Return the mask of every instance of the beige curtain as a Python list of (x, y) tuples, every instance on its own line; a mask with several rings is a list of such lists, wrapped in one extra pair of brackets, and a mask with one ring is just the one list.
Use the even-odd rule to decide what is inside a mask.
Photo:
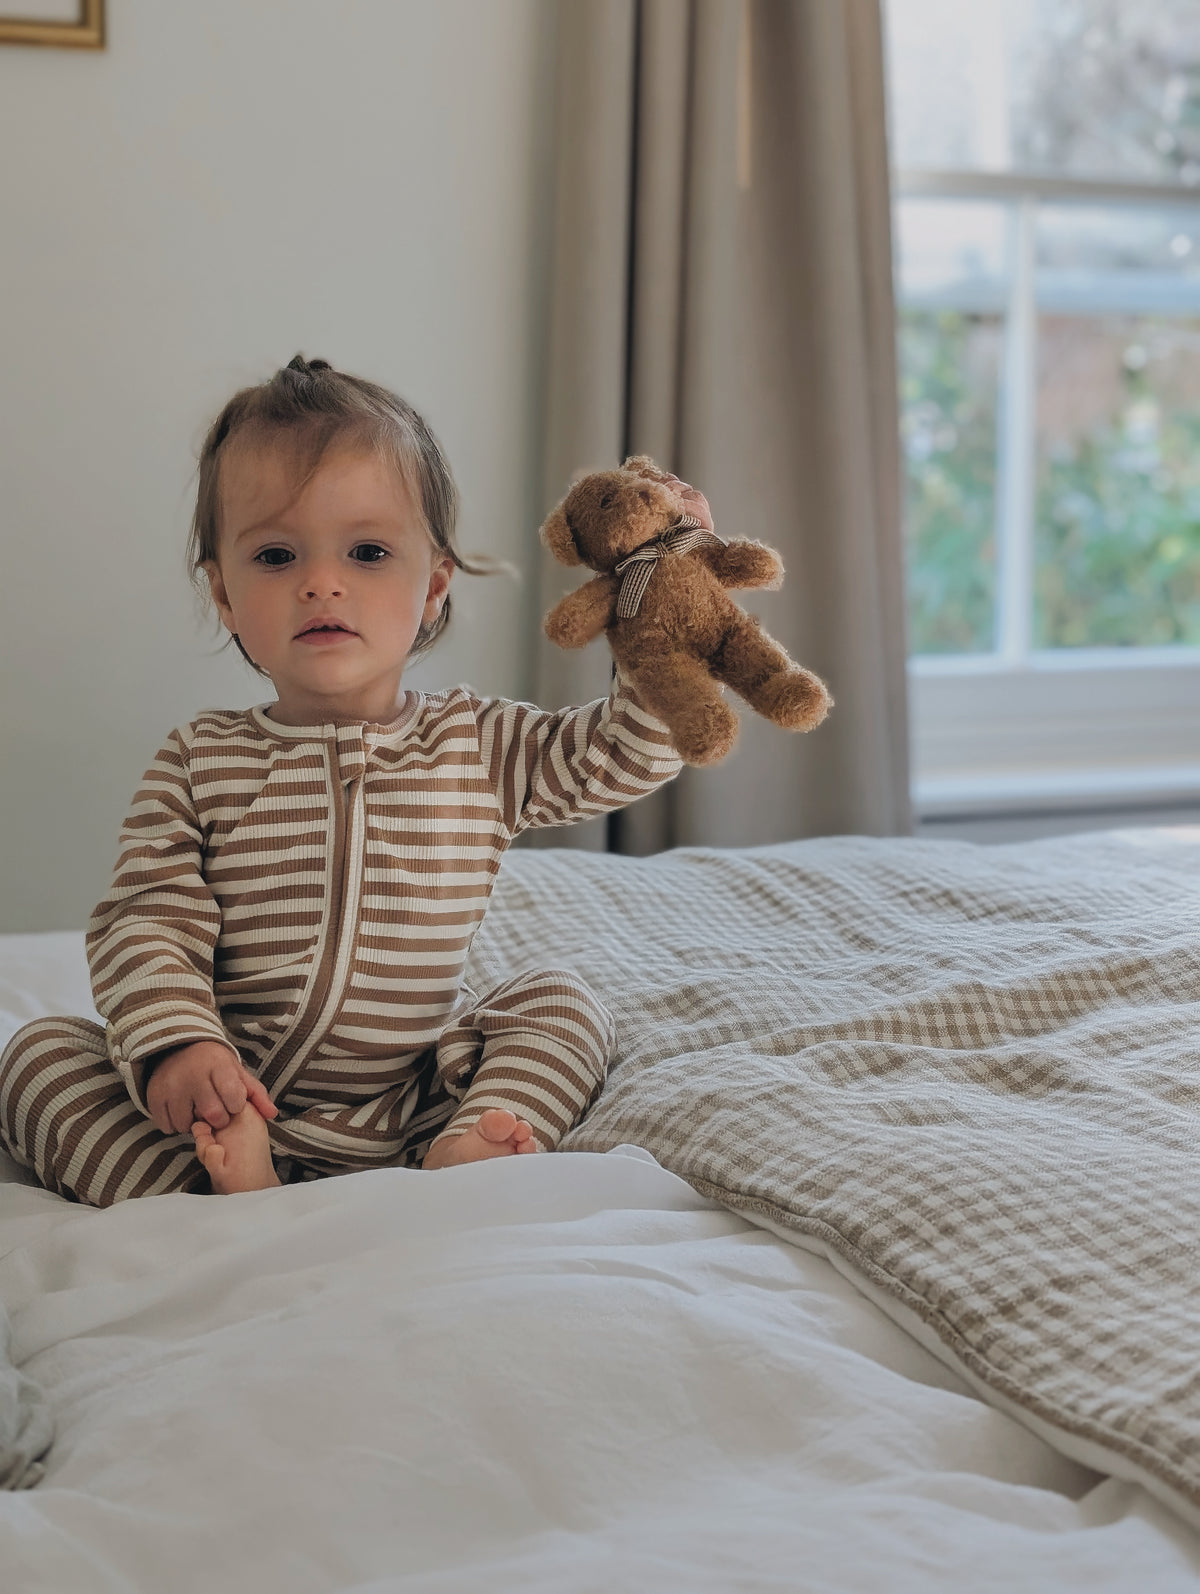
[[(576, 470), (609, 465), (630, 451), (647, 452), (708, 494), (720, 534), (762, 539), (781, 550), (788, 571), (781, 593), (739, 595), (773, 635), (830, 684), (836, 706), (823, 727), (802, 737), (744, 714), (737, 749), (721, 766), (685, 772), (670, 788), (610, 821), (552, 834), (554, 842), (644, 852), (679, 844), (749, 845), (824, 833), (902, 834), (910, 829), (897, 412), (881, 26), (878, 0), (560, 0), (558, 135), (545, 504), (556, 502)], [(577, 655), (541, 645), (538, 700), (551, 704), (586, 700), (606, 690), (610, 658), (602, 641)], [(546, 607), (579, 578), (544, 561)]]

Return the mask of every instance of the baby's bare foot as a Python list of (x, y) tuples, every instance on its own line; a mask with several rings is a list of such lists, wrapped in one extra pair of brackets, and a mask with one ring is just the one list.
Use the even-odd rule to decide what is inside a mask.
[(433, 1143), (422, 1164), (425, 1170), (513, 1154), (538, 1152), (539, 1148), (530, 1124), (507, 1109), (489, 1109), (484, 1111), (477, 1123), (464, 1131), (444, 1134)]
[(245, 1192), (280, 1185), (272, 1160), (266, 1122), (254, 1106), (248, 1103), (224, 1128), (215, 1130), (200, 1119), (192, 1125), (196, 1154), (209, 1175), (214, 1193), (224, 1194)]

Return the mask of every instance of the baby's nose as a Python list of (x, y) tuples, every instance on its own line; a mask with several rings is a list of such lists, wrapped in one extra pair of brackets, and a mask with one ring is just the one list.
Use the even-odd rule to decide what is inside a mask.
[(324, 539), (314, 539), (313, 543), (298, 550), (296, 559), (289, 572), (293, 584), (292, 591), (302, 600), (321, 600), (341, 597), (348, 591), (352, 581), (352, 574), (341, 547)]
[(341, 572), (334, 565), (326, 571), (320, 563), (313, 562), (303, 574), (302, 589), (307, 598), (334, 597), (344, 595), (344, 583)]

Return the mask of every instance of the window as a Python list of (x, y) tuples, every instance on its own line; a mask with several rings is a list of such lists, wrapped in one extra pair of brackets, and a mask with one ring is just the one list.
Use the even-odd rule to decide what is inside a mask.
[(1175, 0), (886, 0), (897, 273), (898, 343), (904, 444), (916, 805), (923, 814), (1017, 805), (1188, 801), (1200, 797), (1200, 3)]

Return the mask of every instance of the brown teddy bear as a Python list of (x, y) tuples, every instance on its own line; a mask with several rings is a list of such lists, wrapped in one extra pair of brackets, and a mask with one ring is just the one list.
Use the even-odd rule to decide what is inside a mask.
[(634, 456), (619, 469), (592, 473), (578, 480), (541, 528), (542, 540), (561, 563), (586, 565), (600, 574), (562, 599), (545, 617), (546, 636), (564, 648), (581, 647), (605, 631), (615, 659), (647, 708), (666, 724), (682, 760), (695, 766), (716, 762), (729, 753), (737, 734), (737, 716), (723, 699), (721, 682), (730, 686), (755, 710), (783, 728), (806, 731), (822, 722), (832, 702), (822, 681), (798, 665), (727, 593), (725, 588), (780, 587), (784, 570), (778, 553), (759, 542), (742, 540), (726, 543), (687, 512), (676, 481), (644, 456)]

